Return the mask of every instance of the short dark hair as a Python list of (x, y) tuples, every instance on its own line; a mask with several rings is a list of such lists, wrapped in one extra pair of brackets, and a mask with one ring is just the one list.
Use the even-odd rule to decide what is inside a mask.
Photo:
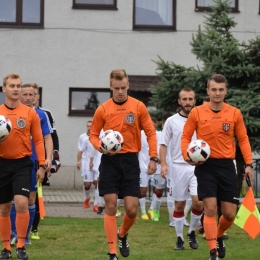
[(159, 121), (155, 118), (157, 117), (151, 117), (151, 119), (153, 123), (157, 123)]
[(178, 99), (179, 98), (180, 100), (180, 96), (181, 92), (193, 92), (195, 97), (195, 91), (190, 88), (186, 87), (182, 89), (179, 91)]
[(209, 102), (210, 101), (210, 97), (208, 96), (207, 96), (203, 98), (204, 103), (205, 102)]
[(212, 81), (212, 80), (216, 82), (217, 83), (225, 83), (226, 88), (227, 86), (227, 81), (225, 77), (221, 74), (213, 74), (209, 79), (207, 83), (207, 88), (209, 88), (210, 81)]
[(183, 109), (181, 107), (177, 107), (176, 109), (176, 113), (178, 113)]
[(162, 122), (166, 122), (167, 119), (171, 116), (172, 116), (172, 113), (169, 112), (165, 114), (162, 116)]

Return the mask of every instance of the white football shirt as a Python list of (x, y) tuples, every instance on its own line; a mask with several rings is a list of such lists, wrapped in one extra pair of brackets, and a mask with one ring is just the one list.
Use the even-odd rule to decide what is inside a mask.
[[(183, 116), (178, 113), (175, 114), (167, 119), (163, 128), (162, 135), (162, 142), (160, 142), (166, 146), (167, 146), (167, 150), (170, 149), (170, 154), (171, 162), (174, 163), (186, 163), (183, 158), (181, 150), (181, 139), (183, 131), (183, 128), (188, 118)], [(192, 140), (196, 140), (196, 133), (194, 132), (192, 139)]]

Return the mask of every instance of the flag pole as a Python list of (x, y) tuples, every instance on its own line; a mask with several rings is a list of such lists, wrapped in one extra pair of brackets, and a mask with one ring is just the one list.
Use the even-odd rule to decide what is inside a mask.
[(38, 196), (39, 208), (40, 218), (42, 219), (46, 216), (44, 204), (43, 197), (42, 188), (42, 184), (39, 180), (38, 178), (37, 185)]

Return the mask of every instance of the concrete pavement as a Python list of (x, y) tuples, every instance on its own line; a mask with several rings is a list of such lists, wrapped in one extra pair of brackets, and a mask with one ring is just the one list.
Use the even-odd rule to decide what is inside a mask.
[[(90, 201), (90, 208), (84, 209), (83, 204), (85, 198), (82, 189), (61, 189), (53, 188), (50, 186), (43, 186), (43, 195), (46, 213), (47, 216), (62, 217), (68, 217), (91, 218), (103, 218), (104, 213), (100, 215), (93, 211), (93, 200)], [(166, 205), (166, 198), (163, 198), (163, 205)], [(91, 193), (91, 197), (93, 197), (92, 195)]]
[[(46, 214), (47, 216), (64, 217), (68, 217), (91, 218), (103, 218), (103, 214), (99, 215), (95, 212), (93, 212), (93, 201), (90, 202), (90, 208), (86, 209), (83, 208), (84, 196), (82, 189), (61, 189), (53, 188), (50, 186), (43, 186), (43, 194), (45, 206)], [(166, 197), (162, 197), (162, 205), (166, 207)], [(260, 205), (260, 198), (255, 198), (257, 205)], [(241, 202), (243, 199), (241, 197)], [(149, 201), (147, 204), (149, 205)]]
[(90, 218), (103, 218), (103, 214), (100, 215), (93, 211), (93, 204), (91, 200), (90, 208), (83, 208), (84, 196), (82, 189), (58, 189), (46, 186), (43, 186), (43, 196), (45, 205), (46, 215), (56, 217), (67, 217)]

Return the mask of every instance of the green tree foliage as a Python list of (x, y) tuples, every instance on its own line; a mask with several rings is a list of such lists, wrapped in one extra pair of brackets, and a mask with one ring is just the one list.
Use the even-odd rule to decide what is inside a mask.
[(260, 51), (260, 37), (251, 40), (247, 43), (244, 42), (240, 43), (232, 34), (231, 29), (235, 27), (236, 23), (233, 18), (229, 16), (231, 10), (227, 1), (219, 0), (215, 0), (215, 5), (211, 7), (213, 12), (206, 12), (204, 26), (202, 30), (200, 25), (197, 32), (192, 38), (191, 44), (192, 48), (192, 52), (203, 65), (197, 68), (180, 66), (172, 62), (165, 61), (160, 58), (156, 61), (158, 73), (162, 80), (159, 87), (151, 86), (152, 100), (157, 107), (161, 114), (167, 111), (175, 112), (177, 106), (178, 92), (184, 87), (191, 87), (196, 93), (198, 104), (206, 95), (206, 90), (207, 80), (212, 74), (217, 73), (222, 74), (227, 78), (228, 84), (228, 94), (225, 100), (226, 102), (239, 108), (243, 114), (245, 123), (247, 127), (253, 151), (260, 152)]
[(85, 109), (88, 110), (86, 109), (96, 110), (99, 105), (99, 101), (97, 95), (97, 93), (95, 92), (90, 92), (90, 93), (89, 97), (90, 96), (87, 100), (87, 104), (85, 104)]

